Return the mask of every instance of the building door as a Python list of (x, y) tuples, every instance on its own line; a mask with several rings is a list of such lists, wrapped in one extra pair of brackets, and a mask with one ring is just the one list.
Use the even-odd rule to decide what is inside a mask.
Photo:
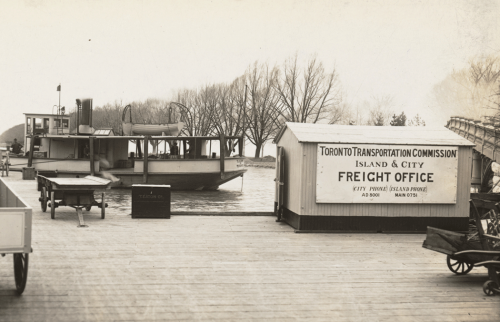
[(276, 177), (275, 180), (276, 187), (275, 208), (275, 214), (277, 217), (277, 221), (281, 221), (283, 218), (284, 191), (284, 187), (285, 181), (284, 182), (285, 173), (285, 153), (284, 148), (279, 146), (278, 148), (277, 155)]

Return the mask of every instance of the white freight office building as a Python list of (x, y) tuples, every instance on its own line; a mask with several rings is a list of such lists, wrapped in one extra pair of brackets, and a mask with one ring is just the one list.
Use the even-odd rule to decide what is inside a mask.
[(429, 226), (455, 231), (468, 230), (472, 158), (472, 143), (444, 127), (357, 126), (295, 123), (286, 123), (274, 140), (278, 149), (275, 207), (281, 218), (298, 231), (332, 231), (423, 232)]

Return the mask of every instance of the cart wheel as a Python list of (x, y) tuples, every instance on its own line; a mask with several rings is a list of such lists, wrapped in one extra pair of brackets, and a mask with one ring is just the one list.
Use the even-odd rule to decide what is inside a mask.
[(91, 205), (87, 206), (85, 208), (86, 211), (90, 211), (92, 207)]
[(47, 194), (46, 187), (42, 187), (41, 194), (41, 208), (43, 212), (46, 212), (47, 208), (47, 202), (48, 204), (47, 198)]
[(13, 253), (14, 263), (14, 270), (15, 280), (17, 292), (20, 296), (22, 294), (25, 288), (27, 280), (28, 270), (29, 254), (25, 253)]
[(102, 193), (102, 200), (101, 215), (101, 219), (105, 219), (105, 210), (106, 206), (105, 201), (105, 195), (106, 194)]
[(447, 258), (447, 265), (450, 270), (454, 273), (458, 275), (464, 275), (468, 273), (473, 269), (474, 265), (469, 263), (458, 260), (453, 259), (452, 257), (448, 255)]
[(55, 193), (53, 190), (51, 193), (51, 219), (55, 219)]
[(483, 284), (483, 289), (484, 293), (488, 296), (492, 296), (495, 295), (496, 291), (495, 290), (496, 283), (490, 279)]

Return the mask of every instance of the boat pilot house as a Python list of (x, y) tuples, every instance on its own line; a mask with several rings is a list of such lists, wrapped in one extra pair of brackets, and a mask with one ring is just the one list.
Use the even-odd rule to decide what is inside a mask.
[(430, 226), (455, 231), (464, 231), (468, 229), (472, 158), (473, 144), (446, 128), (418, 127), (389, 127), (286, 123), (274, 141), (277, 145), (278, 155), (275, 207), (279, 219), (288, 223), (298, 231), (424, 232)]

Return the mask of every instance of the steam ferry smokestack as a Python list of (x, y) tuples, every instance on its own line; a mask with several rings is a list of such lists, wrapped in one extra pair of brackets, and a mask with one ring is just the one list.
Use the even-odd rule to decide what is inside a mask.
[(92, 121), (93, 99), (76, 99), (77, 103), (78, 111), (77, 116), (78, 130), (78, 134), (92, 134)]

